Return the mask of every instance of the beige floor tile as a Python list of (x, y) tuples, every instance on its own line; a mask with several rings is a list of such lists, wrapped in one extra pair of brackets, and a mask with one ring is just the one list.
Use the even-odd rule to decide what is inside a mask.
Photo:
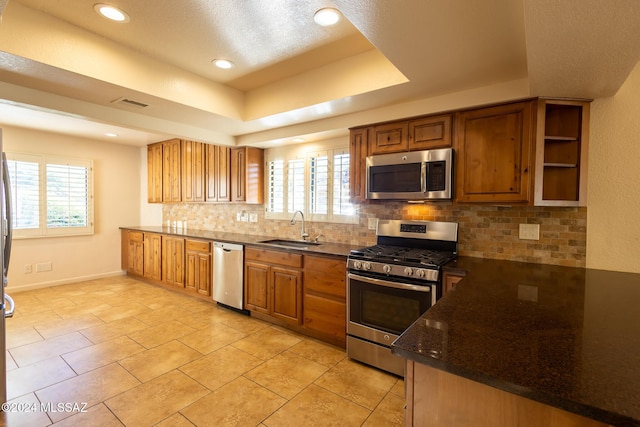
[(266, 328), (270, 326), (270, 324), (264, 321), (240, 314), (231, 312), (229, 316), (223, 320), (224, 324), (242, 332), (248, 335), (255, 333)]
[(372, 410), (379, 404), (383, 397), (387, 394), (397, 381), (397, 377), (369, 367), (349, 359), (345, 359), (325, 373), (322, 377), (315, 381), (316, 384), (358, 404)]
[(293, 352), (305, 358), (321, 364), (327, 366), (331, 367), (335, 365), (346, 357), (346, 353), (345, 350), (334, 346), (309, 339), (304, 339), (304, 340), (290, 348), (289, 351)]
[(227, 346), (215, 351), (204, 357), (181, 367), (180, 370), (208, 388), (213, 391), (232, 381), (250, 370), (263, 363), (262, 360), (231, 346)]
[(14, 360), (18, 366), (23, 367), (52, 357), (57, 356), (93, 345), (90, 341), (77, 331), (69, 334), (59, 336), (49, 339), (11, 349), (10, 352)]
[(232, 328), (220, 323), (216, 323), (207, 329), (199, 330), (183, 337), (178, 340), (203, 354), (208, 354), (220, 348), (237, 341), (245, 337), (245, 334)]
[(177, 413), (160, 422), (153, 427), (193, 427), (194, 425), (185, 417), (181, 413)]
[(35, 325), (36, 330), (46, 339), (62, 335), (99, 325), (104, 323), (103, 321), (92, 314), (85, 314), (64, 319), (54, 322), (48, 322)]
[[(87, 409), (105, 400), (134, 387), (141, 383), (117, 363), (108, 365), (58, 383), (36, 392), (37, 396), (41, 402), (51, 404), (55, 409), (59, 403), (86, 404)], [(73, 415), (73, 412), (49, 412), (50, 419), (55, 422)]]
[(55, 427), (76, 427), (80, 426), (85, 427), (119, 427), (123, 425), (117, 418), (103, 403), (87, 408), (85, 412), (78, 413), (52, 425)]
[(239, 378), (213, 392), (180, 412), (194, 424), (200, 427), (211, 426), (219, 427), (226, 426), (255, 426), (284, 404), (286, 400), (264, 388), (240, 376)]
[(196, 331), (195, 329), (190, 327), (179, 321), (175, 320), (172, 320), (167, 322), (128, 334), (129, 337), (140, 344), (149, 349), (170, 341), (192, 333)]
[(46, 297), (43, 298), (36, 300), (31, 300), (27, 302), (23, 302), (19, 305), (20, 306), (16, 305), (16, 310), (18, 310), (21, 314), (26, 316), (46, 312), (52, 310), (52, 306), (57, 309), (61, 309), (64, 307), (73, 307), (75, 303), (65, 298), (61, 298), (57, 297), (50, 300)]
[(236, 316), (236, 313), (231, 313), (214, 305), (210, 310), (203, 311), (186, 316), (180, 319), (181, 322), (198, 330), (209, 328), (230, 318)]
[(145, 382), (195, 360), (203, 356), (202, 354), (183, 344), (177, 341), (171, 341), (149, 350), (143, 351), (125, 359), (119, 361), (119, 364), (141, 381)]
[(280, 395), (288, 399), (292, 398), (324, 373), (329, 368), (288, 351), (285, 351), (245, 374), (245, 377)]
[[(33, 326), (25, 326), (27, 327), (7, 329), (6, 338), (6, 348), (10, 349), (13, 348), (41, 341), (44, 339), (36, 330)], [(11, 319), (11, 321), (15, 321), (15, 319)]]
[(193, 313), (181, 307), (170, 306), (151, 310), (145, 312), (134, 316), (141, 321), (151, 326), (155, 326), (169, 322), (173, 320), (180, 320), (180, 319)]
[(73, 309), (63, 308), (65, 309), (56, 309), (55, 311), (62, 319), (72, 317), (76, 315), (83, 314), (91, 314), (102, 311), (108, 310), (113, 308), (112, 306), (102, 301), (95, 300), (91, 301), (84, 301), (80, 303), (76, 303)]
[(126, 426), (133, 426), (142, 425), (147, 426), (154, 425), (208, 394), (209, 390), (179, 371), (175, 370), (170, 372), (138, 386), (106, 401), (107, 406)]
[(363, 427), (398, 427), (403, 425), (404, 415), (403, 409), (404, 405), (404, 399), (392, 393), (388, 393), (385, 397), (372, 413), (363, 425)]
[(328, 426), (360, 426), (366, 419), (370, 411), (350, 401), (312, 384), (291, 400), (263, 422), (269, 427)]
[(153, 310), (161, 309), (165, 307), (169, 307), (174, 306), (175, 302), (175, 298), (172, 293), (166, 293), (162, 295), (155, 295), (138, 302), (140, 302), (149, 308)]
[(7, 372), (7, 399), (12, 399), (35, 391), (75, 376), (77, 374), (59, 357), (56, 357)]
[(116, 320), (93, 327), (81, 330), (81, 333), (95, 344), (111, 340), (121, 336), (125, 335), (148, 328), (148, 325), (133, 317), (128, 317)]
[(284, 351), (303, 340), (297, 336), (280, 330), (272, 327), (267, 327), (239, 341), (233, 343), (233, 346), (257, 357), (261, 359), (266, 360)]
[(64, 360), (79, 374), (80, 374), (125, 358), (145, 350), (144, 348), (126, 336), (117, 338), (63, 355)]
[(15, 399), (7, 400), (10, 411), (0, 411), (0, 426), (19, 427), (41, 427), (48, 426), (52, 423), (45, 412), (40, 411), (40, 405), (34, 393), (30, 393)]
[(56, 322), (56, 323), (62, 318), (52, 310), (46, 311), (30, 315), (15, 316), (12, 318), (7, 319), (6, 326), (8, 332), (10, 333), (15, 329), (21, 329), (27, 327), (33, 327), (37, 325)]
[(96, 316), (105, 322), (109, 322), (127, 317), (139, 315), (152, 311), (144, 305), (136, 302), (131, 302), (125, 304), (112, 306), (112, 308), (94, 313), (95, 317)]
[(403, 378), (399, 378), (396, 383), (392, 388), (389, 392), (404, 399), (405, 395), (405, 385), (404, 380)]
[(11, 355), (7, 349), (6, 354), (6, 359), (5, 357), (6, 363), (6, 370), (9, 371), (15, 369), (19, 368), (18, 367), (16, 363), (13, 359)]

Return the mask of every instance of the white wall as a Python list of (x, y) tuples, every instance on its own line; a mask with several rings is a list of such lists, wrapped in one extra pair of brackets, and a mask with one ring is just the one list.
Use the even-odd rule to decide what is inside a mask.
[(140, 174), (140, 214), (139, 221), (135, 224), (129, 224), (131, 225), (154, 226), (158, 226), (162, 225), (162, 203), (148, 203), (147, 180), (147, 169), (148, 165), (147, 160), (147, 147), (140, 147), (140, 162), (139, 166)]
[(640, 95), (640, 62), (614, 97), (595, 100), (592, 104), (588, 180), (587, 241), (587, 267), (599, 269), (640, 273)]
[[(94, 184), (95, 234), (90, 236), (45, 238), (14, 240), (9, 269), (8, 291), (13, 291), (121, 274), (120, 259), (120, 226), (140, 224), (140, 148), (12, 127), (3, 126), (3, 150), (12, 152), (52, 154), (93, 159), (94, 163)], [(35, 272), (35, 263), (52, 262), (53, 270), (48, 272)], [(32, 264), (33, 272), (27, 275), (23, 272), (25, 264)]]

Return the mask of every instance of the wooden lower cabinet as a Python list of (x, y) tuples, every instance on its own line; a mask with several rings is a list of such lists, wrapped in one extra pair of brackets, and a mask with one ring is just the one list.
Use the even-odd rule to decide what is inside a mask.
[(455, 288), (458, 282), (464, 278), (464, 274), (456, 274), (449, 272), (444, 271), (442, 278), (443, 288), (443, 297), (447, 293)]
[(606, 427), (605, 424), (477, 382), (416, 362), (408, 360), (405, 378), (405, 397), (406, 401), (404, 423), (405, 427), (411, 426), (430, 427), (478, 426), (507, 427), (515, 426), (526, 427)]
[(121, 234), (122, 244), (122, 269), (127, 271), (130, 274), (141, 276), (144, 274), (144, 236), (142, 232), (126, 230), (122, 230)]
[(302, 255), (286, 252), (274, 251), (251, 248), (245, 248), (245, 275), (244, 279), (245, 293), (245, 307), (253, 312), (262, 313), (287, 324), (300, 325), (302, 321)]
[(304, 289), (303, 305), (304, 319), (303, 323), (304, 327), (312, 330), (336, 344), (344, 346), (346, 342), (346, 263), (344, 258), (335, 258), (311, 255), (304, 255), (304, 277), (303, 281)]
[(184, 262), (185, 252), (184, 248), (185, 242), (184, 238), (162, 235), (162, 281), (167, 285), (180, 288), (184, 288)]
[(162, 244), (161, 239), (162, 235), (154, 233), (148, 233), (144, 232), (144, 261), (143, 276), (148, 279), (161, 281), (162, 267), (162, 263), (161, 248)]
[(186, 290), (192, 292), (205, 296), (211, 296), (212, 286), (211, 288), (212, 274), (212, 257), (211, 242), (189, 239), (185, 239), (185, 276), (184, 281)]

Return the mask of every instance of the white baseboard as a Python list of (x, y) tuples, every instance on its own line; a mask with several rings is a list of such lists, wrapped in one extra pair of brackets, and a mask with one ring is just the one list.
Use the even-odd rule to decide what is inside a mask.
[(93, 280), (110, 277), (125, 275), (126, 271), (123, 270), (113, 271), (114, 272), (102, 273), (93, 275), (72, 277), (53, 281), (43, 282), (25, 285), (14, 286), (8, 285), (5, 289), (6, 292), (11, 293), (17, 293), (30, 290), (56, 286), (73, 283)]

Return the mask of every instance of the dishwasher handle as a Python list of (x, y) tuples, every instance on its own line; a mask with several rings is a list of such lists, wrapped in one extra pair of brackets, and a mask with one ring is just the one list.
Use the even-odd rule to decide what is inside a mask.
[(220, 242), (214, 241), (213, 246), (214, 244), (214, 248), (222, 249), (226, 253), (234, 251), (243, 251), (243, 245), (225, 242)]

